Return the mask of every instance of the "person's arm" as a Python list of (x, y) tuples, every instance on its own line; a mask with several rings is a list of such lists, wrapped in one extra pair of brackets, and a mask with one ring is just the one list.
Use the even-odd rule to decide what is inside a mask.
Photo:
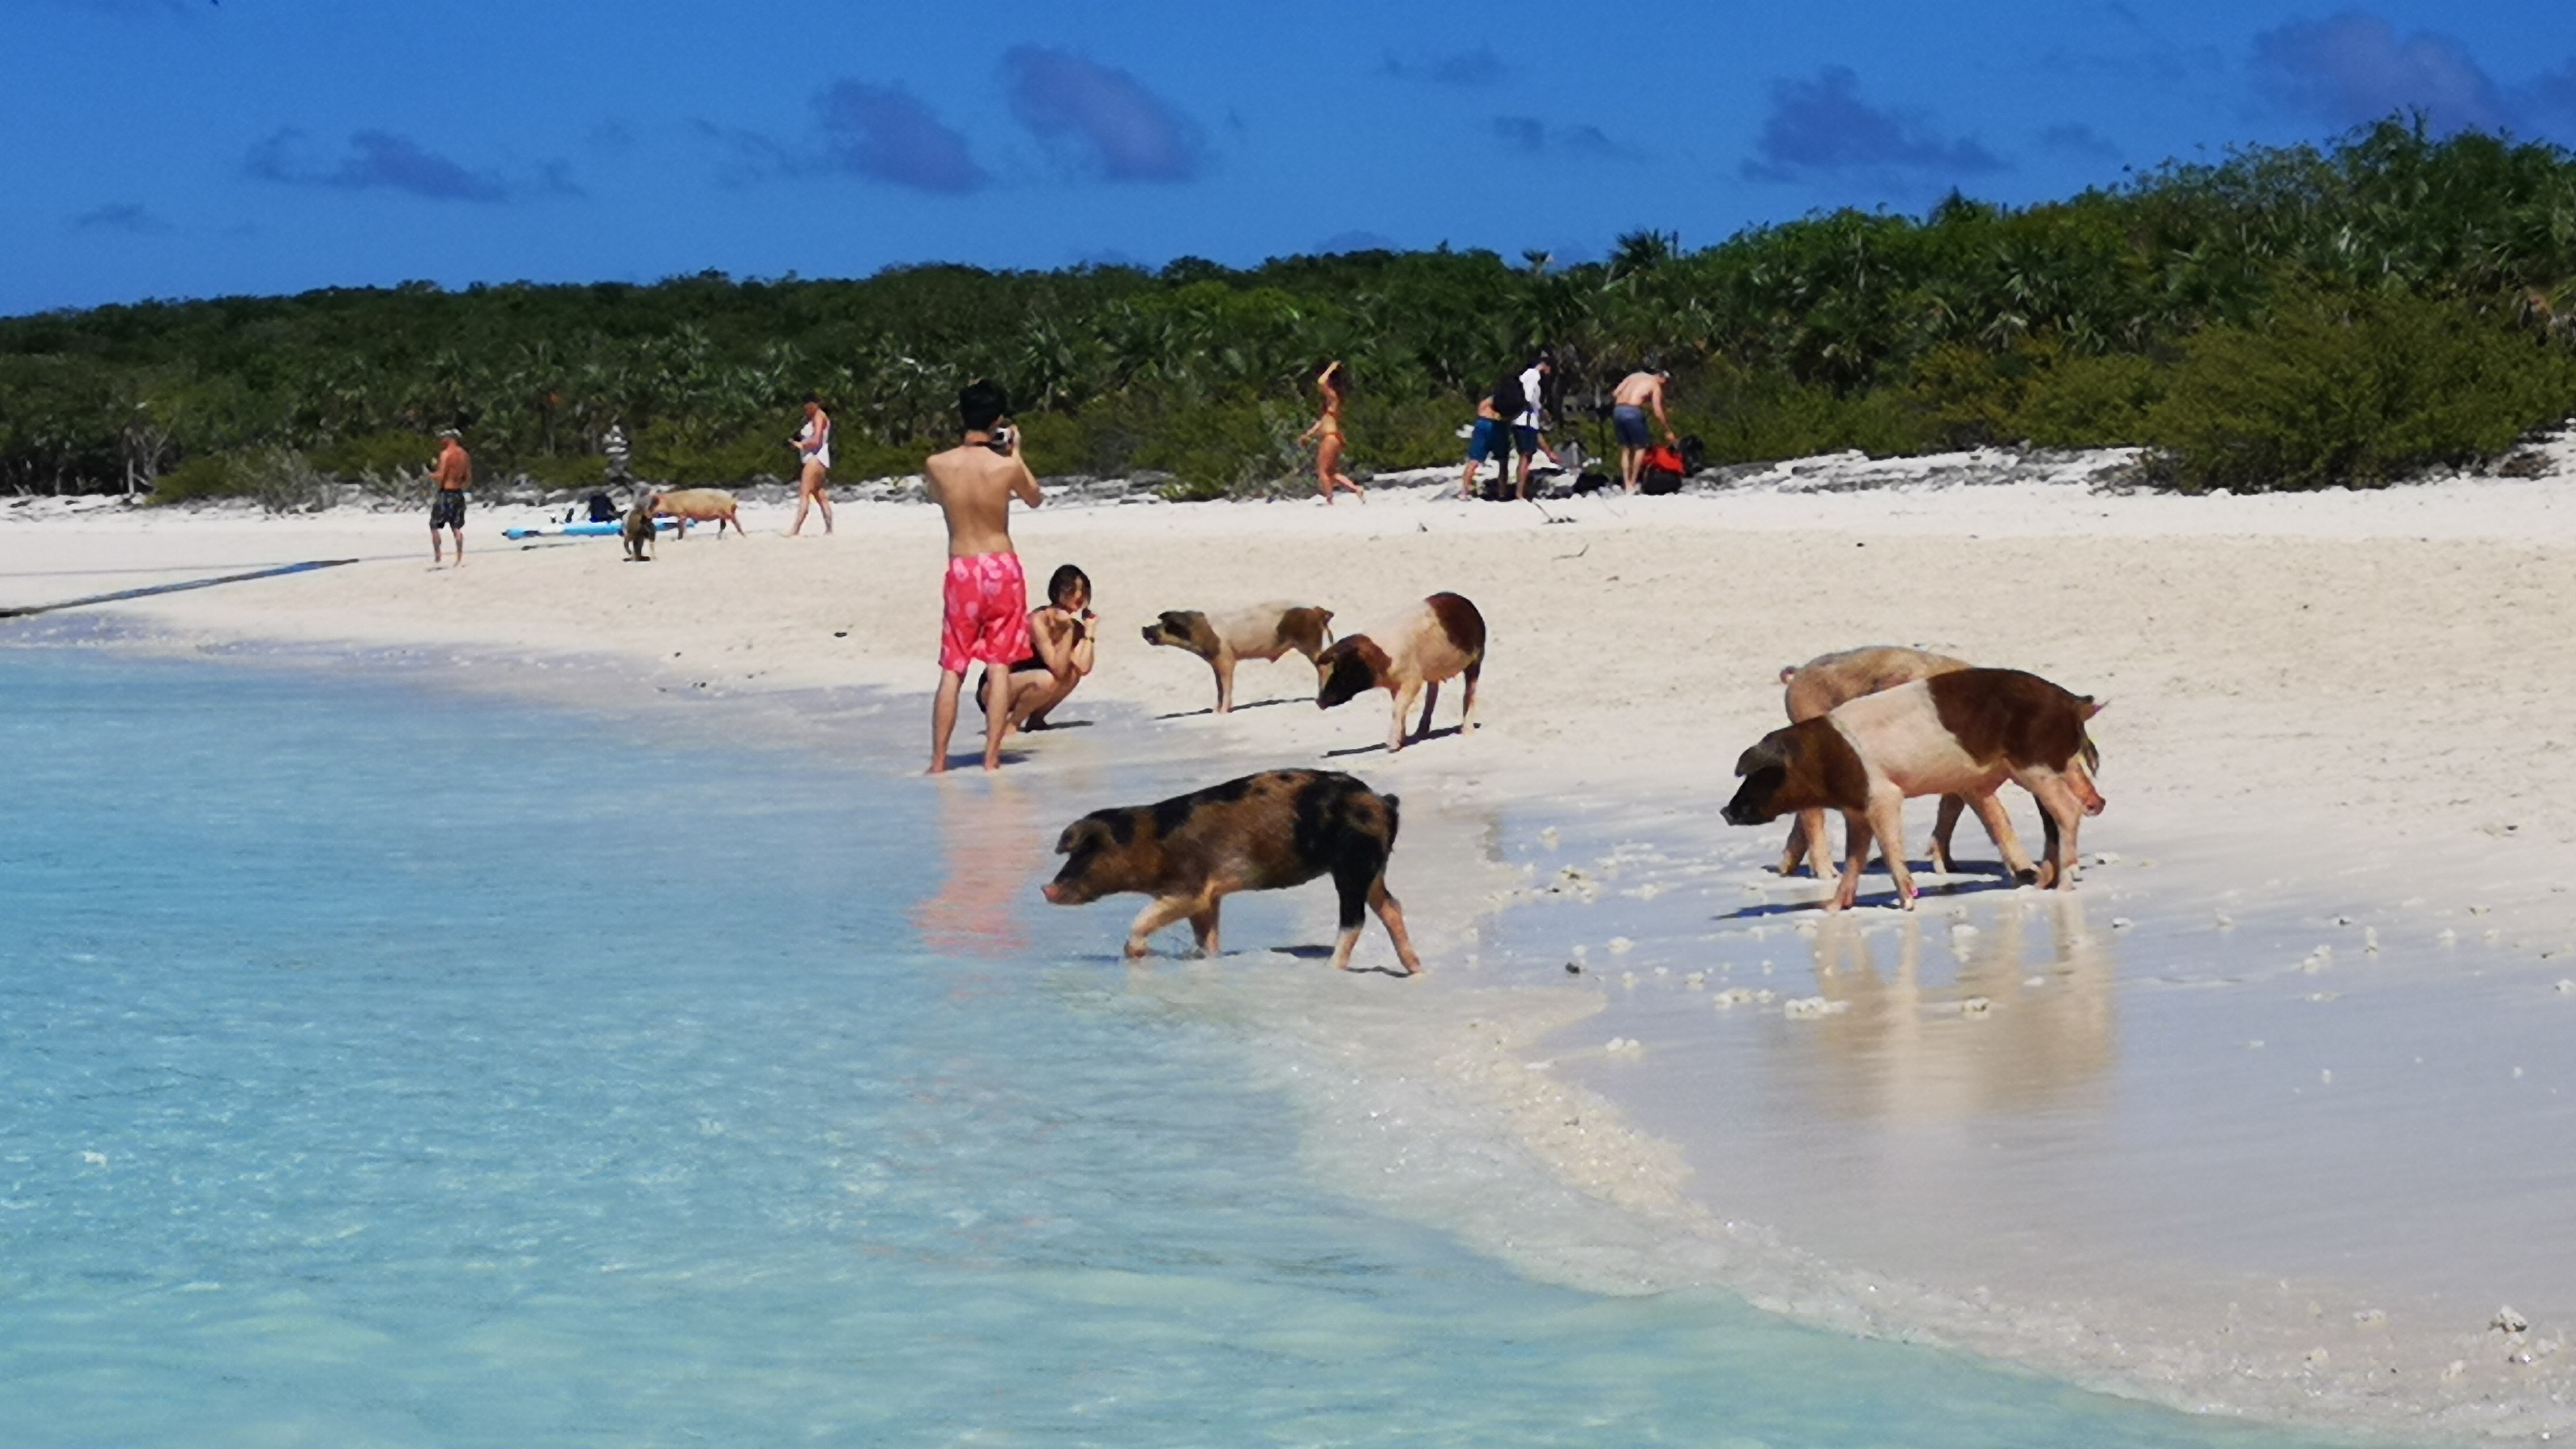
[(1015, 427), (1011, 433), (1006, 455), (1016, 467), (1016, 475), (1011, 484), (1012, 491), (1028, 508), (1042, 507), (1044, 497), (1036, 476), (1021, 457), (1021, 438)]
[(1675, 440), (1675, 432), (1666, 412), (1664, 389), (1659, 380), (1650, 395), (1654, 416), (1662, 428), (1668, 442)]
[(1060, 611), (1050, 604), (1031, 611), (1030, 617), (1032, 650), (1041, 663), (1058, 679), (1066, 678), (1071, 666), (1071, 650), (1061, 636), (1063, 623)]
[(1086, 676), (1093, 670), (1095, 662), (1096, 618), (1087, 608), (1074, 622), (1075, 641), (1070, 652), (1077, 677)]

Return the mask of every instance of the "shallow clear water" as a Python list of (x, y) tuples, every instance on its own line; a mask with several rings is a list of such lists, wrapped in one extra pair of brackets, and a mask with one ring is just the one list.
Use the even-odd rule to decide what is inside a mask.
[(1380, 1217), (1301, 1175), (1291, 1111), (1243, 1068), (1247, 1043), (1132, 994), (1108, 950), (1124, 913), (1048, 911), (1032, 892), (1056, 824), (1081, 807), (1030, 784), (931, 786), (715, 741), (646, 743), (643, 730), (372, 679), (128, 659), (88, 650), (0, 650), (0, 747), (13, 764), (0, 861), (0, 1443), (41, 1444), (1274, 1444), (2279, 1445), (2287, 1438), (2144, 1408), (1939, 1354), (1804, 1330), (1714, 1294), (1605, 1299), (1530, 1282), (1429, 1229)]

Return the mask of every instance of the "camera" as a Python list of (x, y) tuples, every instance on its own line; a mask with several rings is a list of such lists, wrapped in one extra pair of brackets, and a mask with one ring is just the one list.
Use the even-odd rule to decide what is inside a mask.
[(991, 434), (987, 446), (997, 453), (1006, 455), (1011, 452), (1017, 441), (1018, 435), (1015, 427), (1008, 425), (998, 426)]

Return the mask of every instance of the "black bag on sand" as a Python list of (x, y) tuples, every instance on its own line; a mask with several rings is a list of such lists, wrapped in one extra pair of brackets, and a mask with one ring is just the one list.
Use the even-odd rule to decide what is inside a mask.
[(1586, 470), (1577, 477), (1570, 489), (1570, 496), (1582, 496), (1605, 491), (1612, 487), (1614, 481), (1608, 474), (1595, 470)]
[(621, 518), (621, 512), (606, 492), (594, 492), (587, 501), (588, 521), (594, 523), (616, 522)]

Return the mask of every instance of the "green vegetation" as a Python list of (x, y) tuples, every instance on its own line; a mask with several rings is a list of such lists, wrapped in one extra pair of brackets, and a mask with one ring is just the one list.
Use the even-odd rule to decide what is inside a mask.
[(692, 483), (786, 475), (799, 399), (813, 389), (835, 410), (841, 477), (903, 472), (948, 432), (957, 387), (990, 376), (1018, 400), (1032, 458), (1049, 473), (1161, 471), (1184, 497), (1265, 488), (1294, 473), (1317, 367), (1340, 356), (1351, 371), (1353, 462), (1380, 469), (1454, 462), (1476, 395), (1542, 344), (1556, 349), (1572, 425), (1600, 452), (1607, 387), (1650, 360), (1676, 372), (1675, 417), (1721, 463), (1854, 448), (1884, 455), (1989, 443), (2154, 446), (2157, 475), (2180, 487), (2290, 488), (2380, 483), (2426, 466), (2490, 457), (2576, 407), (2576, 154), (2475, 133), (2439, 140), (2392, 120), (2328, 148), (2250, 149), (2218, 164), (2170, 164), (2119, 187), (2016, 210), (1953, 197), (1922, 218), (1843, 211), (1749, 231), (1697, 253), (1650, 232), (1624, 238), (1608, 262), (1563, 268), (1450, 250), (1284, 258), (1241, 271), (1187, 258), (1154, 273), (1117, 267), (1016, 274), (932, 265), (851, 281), (676, 279), (653, 286), (428, 286), (123, 306), (0, 320), (0, 488), (107, 491), (159, 477), (159, 496), (305, 496), (317, 474), (392, 486), (426, 466), (435, 427), (462, 427), (482, 469), (569, 487), (598, 478), (597, 438), (613, 419), (627, 427), (641, 474)]

